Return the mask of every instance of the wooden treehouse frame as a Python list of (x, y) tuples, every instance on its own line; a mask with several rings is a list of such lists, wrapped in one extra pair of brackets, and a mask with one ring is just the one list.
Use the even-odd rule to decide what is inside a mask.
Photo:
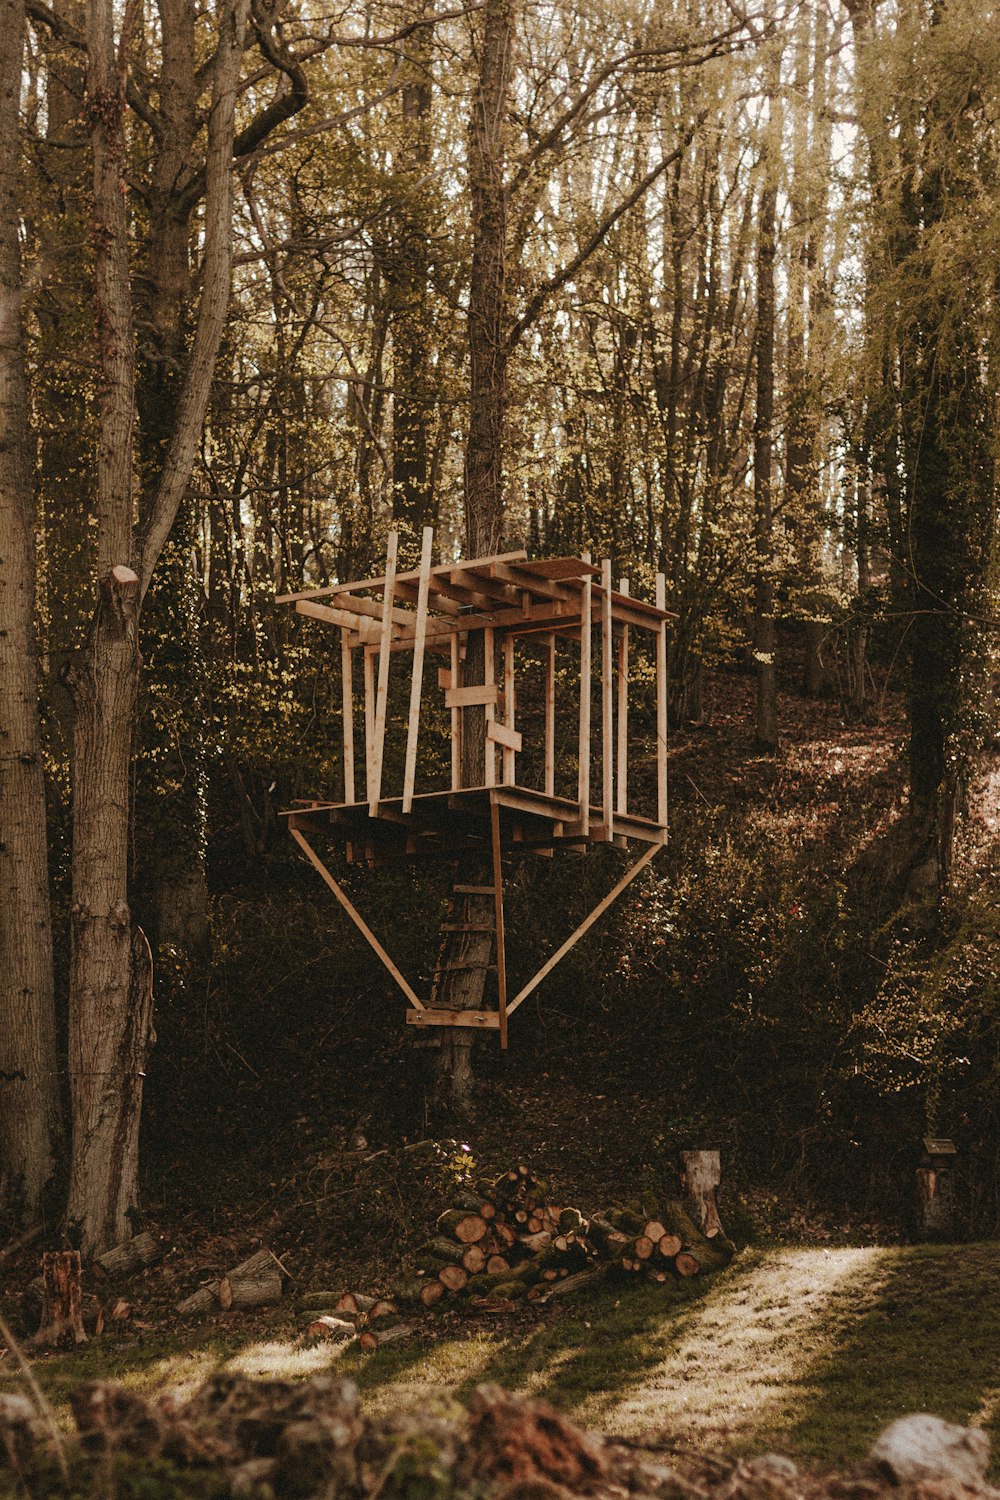
[[(588, 555), (529, 561), (524, 550), (432, 567), (433, 529), (423, 530), (420, 566), (414, 571), (397, 571), (398, 534), (390, 532), (384, 576), (280, 596), (300, 614), (339, 628), (341, 635), (344, 799), (340, 802), (309, 800), (284, 813), (292, 836), (410, 1003), (405, 1019), (409, 1025), (496, 1029), (505, 1049), (509, 1018), (657, 854), (667, 838), (667, 620), (664, 575), (657, 574), (655, 605), (630, 595), (627, 578), (613, 589), (610, 561), (594, 567)], [(498, 1010), (438, 1009), (420, 999), (307, 837), (321, 831), (344, 842), (348, 861), (378, 865), (394, 858), (479, 852), (492, 863), (493, 886), (454, 886), (463, 896), (493, 897)], [(502, 853), (529, 851), (550, 857), (556, 848), (611, 843), (625, 848), (631, 840), (646, 847), (619, 880), (513, 998), (507, 996)], [(629, 652), (631, 631), (649, 632), (655, 639), (657, 770), (656, 817), (644, 817), (629, 807), (628, 776)], [(524, 738), (516, 726), (515, 642), (527, 640), (541, 647), (545, 669), (543, 787), (519, 786), (515, 773)], [(426, 653), (446, 656), (436, 682), (451, 716), (451, 784), (437, 792), (415, 790)], [(559, 640), (579, 642), (578, 767), (576, 799), (556, 796), (556, 665)], [(401, 795), (387, 795), (383, 783), (389, 677), (393, 653), (413, 652)], [(600, 802), (590, 802), (594, 628), (599, 628), (601, 704)], [(463, 743), (472, 713), (482, 714), (484, 747), (481, 781), (463, 785)], [(354, 654), (363, 652), (364, 796), (359, 798), (355, 743)], [(483, 682), (464, 682), (463, 669), (472, 632), (483, 633)]]

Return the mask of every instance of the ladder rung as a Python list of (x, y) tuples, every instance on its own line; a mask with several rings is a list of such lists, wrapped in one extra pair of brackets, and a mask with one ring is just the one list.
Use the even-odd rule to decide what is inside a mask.
[(453, 964), (437, 967), (432, 972), (436, 975), (453, 972), (472, 970), (481, 970), (487, 972), (496, 972), (497, 967), (495, 963), (458, 962)]
[(443, 923), (440, 930), (444, 932), (475, 933), (492, 933), (496, 930), (491, 924), (458, 923)]

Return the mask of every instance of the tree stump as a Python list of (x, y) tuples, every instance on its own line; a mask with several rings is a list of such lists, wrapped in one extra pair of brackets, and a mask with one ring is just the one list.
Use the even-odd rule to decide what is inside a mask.
[(43, 1305), (41, 1323), (34, 1341), (46, 1347), (61, 1348), (74, 1346), (87, 1341), (83, 1318), (83, 1305), (81, 1259), (78, 1251), (45, 1252), (42, 1263)]
[(725, 1234), (716, 1199), (716, 1191), (721, 1180), (721, 1163), (719, 1150), (690, 1150), (680, 1152), (685, 1190), (692, 1202), (695, 1212), (695, 1219), (704, 1236), (709, 1239)]

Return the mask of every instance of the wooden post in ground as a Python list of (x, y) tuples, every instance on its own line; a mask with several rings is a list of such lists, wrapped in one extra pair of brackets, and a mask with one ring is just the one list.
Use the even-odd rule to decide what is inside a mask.
[[(489, 736), (489, 726), (495, 722), (495, 700), (486, 702), (484, 706), (485, 723), (484, 742), (484, 786), (493, 787), (496, 783), (496, 744)], [(484, 687), (490, 688), (495, 686), (495, 633), (493, 627), (486, 627), (483, 632), (485, 656), (483, 678)]]
[[(628, 810), (628, 699), (629, 677), (629, 626), (623, 623), (619, 639), (617, 668), (618, 672), (617, 687), (618, 692), (617, 713), (617, 769), (616, 810), (620, 815), (626, 815)], [(629, 580), (624, 576), (619, 583), (619, 592), (626, 597), (629, 593)]]
[(343, 753), (344, 775), (344, 802), (352, 805), (355, 800), (354, 737), (353, 674), (352, 653), (347, 629), (341, 629), (342, 691), (342, 708), (344, 743)]
[[(583, 580), (581, 588), (581, 644), (578, 755), (578, 795), (580, 830), (585, 836), (589, 834), (590, 814), (590, 744), (591, 722), (591, 647), (592, 643), (591, 612), (592, 588), (589, 572)], [(585, 563), (590, 563), (590, 553), (585, 553), (582, 558)]]
[[(656, 728), (657, 744), (657, 820), (662, 825), (666, 826), (668, 813), (667, 753), (667, 649), (666, 620), (660, 620), (657, 630), (656, 653), (657, 691)], [(657, 573), (655, 600), (657, 609), (666, 610), (666, 581), (663, 573)]]
[(613, 726), (613, 669), (612, 592), (611, 561), (605, 558), (602, 562), (601, 585), (602, 701), (602, 819), (604, 840), (611, 842), (614, 835), (614, 749)]
[(721, 1159), (719, 1150), (703, 1149), (682, 1151), (680, 1155), (683, 1170), (682, 1175), (686, 1193), (691, 1200), (695, 1210), (694, 1216), (703, 1234), (710, 1239), (724, 1232), (718, 1208), (716, 1193), (721, 1180)]
[(373, 785), (373, 760), (375, 709), (375, 658), (374, 647), (365, 645), (363, 656), (363, 667), (365, 710), (365, 744), (366, 762), (365, 800), (371, 801)]
[(547, 648), (546, 659), (544, 773), (544, 788), (546, 796), (553, 797), (555, 792), (555, 700), (556, 678), (556, 635), (552, 633), (546, 637)]

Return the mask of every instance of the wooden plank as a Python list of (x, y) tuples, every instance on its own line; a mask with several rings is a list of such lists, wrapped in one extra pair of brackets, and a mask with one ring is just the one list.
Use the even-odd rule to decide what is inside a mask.
[(409, 1001), (419, 1011), (423, 1011), (423, 1005), (400, 971), (347, 896), (299, 829), (291, 827), (290, 832), (305, 854), (374, 951)]
[[(656, 643), (657, 700), (656, 719), (657, 754), (657, 821), (666, 827), (668, 815), (667, 748), (667, 627), (664, 619), (658, 627)], [(662, 611), (665, 607), (666, 581), (663, 573), (656, 573), (656, 606)]]
[(489, 896), (495, 895), (495, 888), (475, 885), (455, 884), (452, 888), (456, 894), (470, 895)]
[[(627, 813), (628, 792), (628, 699), (629, 677), (629, 628), (626, 624), (621, 631), (618, 642), (617, 681), (617, 745), (616, 768), (617, 772), (616, 811), (619, 815)], [(627, 596), (629, 592), (629, 579), (621, 578), (619, 586), (620, 592)]]
[(488, 684), (447, 689), (445, 696), (446, 706), (453, 708), (462, 708), (476, 706), (495, 705), (498, 700), (499, 690), (495, 684)]
[[(502, 737), (497, 741), (502, 747), (503, 782), (508, 785), (516, 782), (516, 752), (521, 750), (521, 737), (514, 729), (516, 706), (515, 681), (514, 638), (506, 635), (503, 642), (504, 723), (502, 727), (507, 737)], [(494, 730), (502, 726), (493, 725)]]
[(484, 676), (485, 686), (493, 689), (493, 698), (485, 704), (484, 711), (486, 726), (484, 737), (484, 782), (489, 788), (496, 784), (496, 753), (492, 742), (489, 737), (489, 726), (495, 719), (495, 706), (497, 699), (497, 689), (495, 683), (495, 632), (491, 626), (484, 629)]
[(341, 642), (343, 742), (344, 786), (344, 802), (355, 803), (354, 731), (353, 678), (352, 652), (347, 631), (342, 629)]
[[(583, 624), (581, 631), (579, 720), (578, 743), (578, 794), (579, 816), (582, 832), (587, 835), (589, 826), (590, 790), (591, 673), (591, 579), (589, 575), (584, 580), (581, 591), (581, 617)], [(590, 554), (583, 554), (583, 562), (590, 564)]]
[(369, 793), (369, 811), (371, 816), (377, 816), (381, 791), (389, 669), (391, 657), (390, 646), (392, 629), (391, 614), (393, 599), (396, 561), (398, 548), (398, 532), (391, 529), (388, 539), (385, 580), (383, 594), (383, 611), (379, 652), (378, 679), (375, 713), (372, 776), (372, 786)]
[(458, 685), (455, 681), (453, 670), (439, 667), (437, 674), (437, 680), (439, 689), (448, 689)]
[(375, 648), (365, 647), (363, 660), (364, 672), (366, 769), (366, 780), (365, 787), (366, 801), (370, 801), (372, 793), (372, 777), (374, 734), (375, 692)]
[[(462, 717), (458, 706), (451, 707), (451, 787), (453, 791), (459, 790), (461, 783), (462, 745)], [(453, 690), (457, 690), (461, 683), (460, 644), (458, 634), (453, 634), (450, 643), (450, 656), (451, 662), (449, 687)]]
[[(344, 592), (361, 592), (371, 589), (384, 589), (386, 579), (385, 575), (371, 579), (343, 582), (320, 588), (282, 595), (276, 598), (276, 603), (289, 603), (304, 599), (313, 599)], [(488, 566), (491, 562), (516, 562), (526, 560), (527, 554), (523, 548), (512, 552), (488, 556), (465, 562), (464, 567)], [(397, 574), (396, 583), (419, 583), (419, 570)], [(447, 576), (456, 565), (453, 561), (439, 565), (432, 572), (432, 576)]]
[(451, 1011), (443, 1009), (430, 1010), (422, 1008), (406, 1012), (407, 1024), (420, 1026), (471, 1027), (483, 1029), (499, 1029), (499, 1014), (491, 1011)]
[(610, 891), (517, 995), (507, 1008), (508, 1019), (523, 1001), (529, 996), (579, 940), (658, 853), (662, 845), (656, 842), (650, 845)]
[(495, 796), (491, 800), (491, 838), (494, 887), (496, 947), (497, 962), (500, 1044), (502, 1051), (507, 1049), (507, 988), (505, 950), (505, 933), (503, 895), (502, 856), (500, 828), (499, 805)]
[(575, 587), (550, 580), (530, 571), (524, 567), (503, 563), (490, 564), (489, 572), (491, 577), (529, 592), (535, 598), (576, 603), (579, 596), (579, 585)]
[(321, 605), (304, 602), (296, 605), (296, 612), (301, 615), (346, 628), (357, 634), (361, 643), (370, 644), (380, 639), (380, 626), (354, 613)]
[(555, 703), (556, 681), (556, 634), (549, 634), (546, 639), (545, 721), (544, 766), (544, 791), (547, 796), (553, 796), (555, 784)]
[(409, 813), (412, 807), (417, 754), (425, 640), (428, 606), (428, 588), (433, 542), (433, 527), (423, 527), (420, 574), (415, 630), (415, 640), (411, 680), (403, 790), (403, 813)]
[[(487, 726), (487, 735), (490, 740), (499, 745), (508, 753), (520, 752), (522, 748), (522, 736), (520, 732), (510, 729), (504, 724), (495, 721)], [(506, 756), (504, 778), (506, 784), (513, 784), (513, 768), (509, 777), (506, 770)]]
[[(332, 596), (331, 602), (334, 607), (342, 608), (348, 613), (364, 617), (381, 624), (383, 611), (380, 601), (367, 599), (347, 594)], [(415, 616), (413, 611), (394, 607), (390, 613), (394, 624), (410, 628), (414, 626)]]
[(614, 758), (613, 717), (613, 645), (611, 603), (611, 561), (605, 558), (602, 562), (601, 604), (602, 676), (602, 807), (603, 841), (612, 841), (614, 834)]

